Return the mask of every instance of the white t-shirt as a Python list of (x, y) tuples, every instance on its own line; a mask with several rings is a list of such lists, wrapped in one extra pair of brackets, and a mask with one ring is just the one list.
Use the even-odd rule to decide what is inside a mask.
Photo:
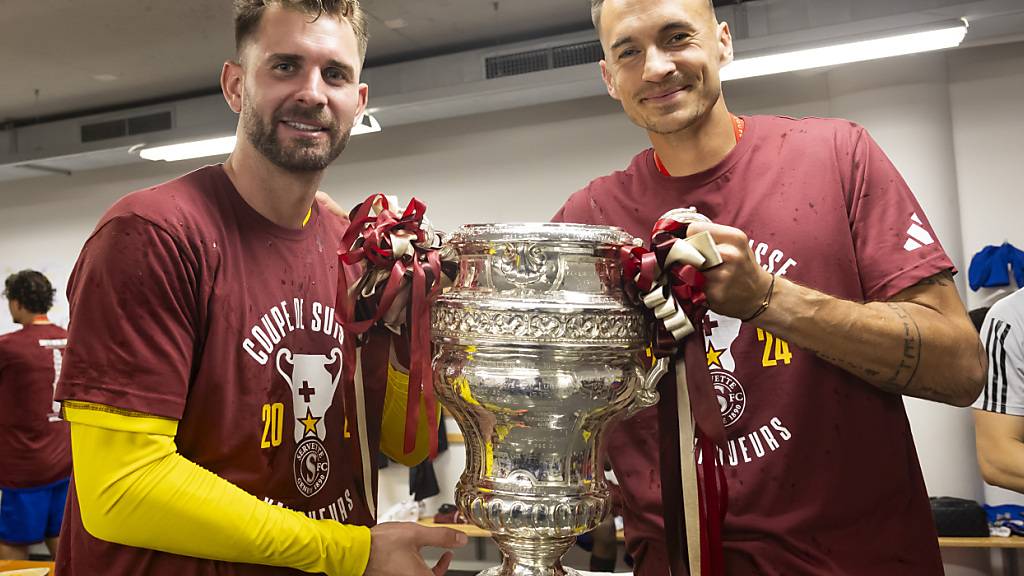
[(998, 302), (989, 310), (981, 329), (981, 337), (988, 356), (989, 363), (987, 385), (973, 405), (974, 408), (998, 413), (1024, 416), (1024, 290), (1019, 290)]

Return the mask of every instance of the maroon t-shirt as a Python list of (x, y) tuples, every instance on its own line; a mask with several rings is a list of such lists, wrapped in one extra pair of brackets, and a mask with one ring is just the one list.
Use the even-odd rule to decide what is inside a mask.
[[(730, 492), (724, 535), (728, 574), (889, 576), (943, 574), (936, 534), (913, 440), (901, 397), (881, 391), (814, 355), (739, 320), (711, 313), (706, 321), (708, 360), (729, 442), (723, 457)], [(654, 222), (669, 209), (692, 206), (716, 222), (744, 230), (758, 262), (767, 270), (836, 297), (857, 301), (883, 300), (929, 276), (953, 267), (905, 182), (864, 128), (842, 120), (747, 116), (745, 135), (718, 165), (696, 175), (674, 178), (658, 172), (651, 149), (639, 153), (627, 169), (595, 180), (568, 200), (554, 220), (619, 226), (648, 241)], [(637, 559), (638, 576), (667, 574), (660, 492), (656, 418), (652, 408), (617, 426), (607, 438), (608, 452), (623, 491), (627, 547)]]
[[(376, 491), (376, 470), (369, 470), (371, 486), (366, 486), (361, 465), (355, 391), (341, 386), (342, 330), (334, 306), (337, 284), (337, 253), (345, 224), (317, 204), (307, 225), (299, 230), (285, 229), (264, 218), (240, 197), (221, 166), (208, 166), (170, 182), (128, 195), (109, 209), (84, 247), (69, 281), (70, 335), (57, 399), (87, 401), (179, 420), (176, 442), (180, 454), (263, 500), (297, 510), (317, 519), (333, 519), (346, 524), (373, 524), (367, 501)], [(78, 502), (72, 490), (58, 560), (58, 575), (135, 574), (158, 576), (299, 574), (303, 572), (246, 564), (230, 564), (117, 545), (95, 539), (83, 529)], [(366, 378), (367, 444), (377, 451), (385, 379)]]
[(45, 485), (70, 476), (71, 460), (67, 422), (60, 420), (54, 398), (55, 385), (61, 369), (62, 351), (66, 343), (67, 333), (63, 328), (52, 324), (37, 324), (0, 336), (0, 488), (27, 488)]

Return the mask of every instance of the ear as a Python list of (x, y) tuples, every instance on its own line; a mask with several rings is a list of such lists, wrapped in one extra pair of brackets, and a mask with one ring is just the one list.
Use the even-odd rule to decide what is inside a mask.
[(608, 65), (603, 58), (600, 63), (602, 78), (609, 94), (614, 100), (621, 100), (617, 93), (611, 73), (608, 69)]
[(723, 67), (732, 62), (734, 58), (733, 45), (731, 34), (728, 23), (723, 21), (718, 26), (719, 60), (719, 68)]
[(237, 114), (242, 110), (243, 91), (243, 78), (244, 72), (240, 63), (232, 61), (225, 61), (220, 78), (220, 82), (224, 98), (233, 112)]
[(355, 118), (357, 118), (364, 113), (368, 102), (368, 85), (364, 83), (360, 83), (358, 86), (358, 99), (359, 97)]

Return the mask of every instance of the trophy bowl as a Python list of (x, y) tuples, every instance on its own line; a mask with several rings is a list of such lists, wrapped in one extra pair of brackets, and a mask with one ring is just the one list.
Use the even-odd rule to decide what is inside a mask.
[(602, 434), (610, 420), (657, 403), (656, 381), (665, 372), (661, 363), (654, 365), (647, 351), (648, 329), (641, 307), (631, 304), (622, 289), (619, 248), (635, 245), (633, 237), (616, 227), (547, 223), (467, 224), (453, 233), (446, 246), (457, 254), (458, 272), (454, 284), (431, 308), (431, 330), (435, 351), (433, 370), (434, 391), (461, 427), (466, 443), (466, 468), (456, 487), (456, 505), (473, 524), (489, 531), (503, 553), (502, 565), (480, 573), (489, 576), (550, 576), (579, 573), (561, 565), (561, 558), (579, 535), (594, 529), (607, 514), (609, 495), (598, 458)]

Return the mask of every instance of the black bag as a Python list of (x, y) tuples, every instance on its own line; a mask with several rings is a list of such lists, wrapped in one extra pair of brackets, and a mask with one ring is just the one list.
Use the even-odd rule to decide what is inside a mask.
[(937, 531), (939, 536), (952, 537), (989, 537), (989, 532), (986, 513), (978, 503), (972, 500), (950, 497), (931, 497), (930, 502)]

